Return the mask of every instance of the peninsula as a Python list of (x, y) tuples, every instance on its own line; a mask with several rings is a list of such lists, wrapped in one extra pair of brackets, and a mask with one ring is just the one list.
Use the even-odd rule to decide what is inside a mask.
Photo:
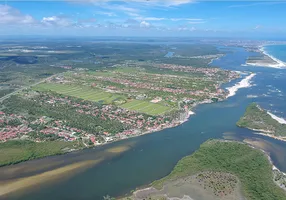
[(240, 119), (237, 123), (237, 126), (247, 128), (253, 130), (258, 134), (260, 134), (275, 138), (276, 139), (282, 140), (286, 141), (286, 127), (285, 120), (276, 116), (260, 107), (257, 103), (253, 103), (248, 106), (244, 115)]
[(254, 47), (254, 51), (258, 53), (258, 55), (256, 56), (252, 56), (248, 57), (246, 61), (246, 65), (253, 66), (262, 66), (276, 68), (285, 68), (286, 66), (286, 64), (282, 61), (276, 58), (271, 55), (265, 50), (264, 46), (257, 46), (259, 47)]
[(286, 186), (281, 183), (281, 176), (285, 180), (285, 176), (274, 168), (265, 153), (244, 143), (231, 141), (219, 140), (209, 140), (201, 145), (195, 153), (180, 160), (170, 174), (160, 180), (153, 182), (148, 188), (136, 190), (131, 196), (123, 199), (134, 199), (138, 200), (149, 199), (189, 199), (200, 200), (214, 199), (216, 200), (221, 199), (232, 200), (230, 199), (268, 200), (272, 199), (281, 200), (286, 200), (286, 193), (282, 188)]

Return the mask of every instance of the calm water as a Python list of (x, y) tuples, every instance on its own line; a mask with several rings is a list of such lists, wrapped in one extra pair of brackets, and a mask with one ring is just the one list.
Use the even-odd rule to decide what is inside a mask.
[(285, 62), (286, 62), (286, 58), (285, 60), (286, 54), (286, 45), (268, 45), (270, 46), (265, 46), (265, 50), (270, 54), (282, 61)]
[(174, 53), (175, 52), (169, 52), (163, 57), (169, 58), (173, 57)]
[[(286, 143), (262, 136), (253, 134), (253, 132), (246, 129), (242, 129), (235, 126), (236, 122), (244, 112), (248, 104), (252, 102), (257, 102), (262, 106), (281, 117), (286, 117), (286, 105), (285, 101), (286, 89), (286, 71), (268, 68), (244, 67), (241, 66), (249, 54), (240, 48), (232, 48), (232, 52), (218, 60), (215, 60), (212, 65), (228, 69), (244, 71), (251, 71), (257, 73), (253, 80), (254, 87), (240, 89), (236, 95), (223, 102), (212, 104), (201, 105), (195, 110), (196, 115), (191, 116), (189, 121), (180, 126), (155, 133), (115, 143), (101, 147), (87, 150), (66, 155), (53, 157), (24, 163), (17, 165), (0, 169), (0, 180), (33, 175), (62, 166), (87, 160), (94, 160), (100, 158), (105, 159), (101, 163), (82, 171), (76, 173), (72, 172), (67, 177), (58, 179), (54, 181), (48, 181), (26, 189), (20, 193), (16, 192), (4, 199), (39, 200), (61, 199), (75, 200), (83, 199), (86, 200), (97, 200), (108, 194), (112, 196), (123, 195), (136, 188), (150, 183), (155, 180), (167, 175), (181, 158), (192, 153), (199, 148), (199, 145), (210, 138), (222, 138), (226, 135), (231, 136), (233, 139), (242, 140), (246, 138), (260, 139), (263, 143), (277, 167), (286, 172)], [(130, 148), (126, 151), (121, 153), (107, 153), (108, 149), (122, 146)], [(255, 98), (248, 98), (247, 95), (253, 95), (258, 96)], [(225, 87), (234, 83), (230, 83), (223, 86)], [(223, 46), (219, 48), (223, 51)], [(229, 46), (227, 50), (229, 53)]]

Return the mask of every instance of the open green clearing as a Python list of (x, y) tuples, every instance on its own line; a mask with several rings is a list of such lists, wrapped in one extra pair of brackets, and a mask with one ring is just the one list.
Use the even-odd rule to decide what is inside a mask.
[[(86, 86), (81, 86), (62, 84), (45, 83), (41, 83), (33, 87), (34, 90), (39, 91), (52, 91), (61, 94), (74, 97), (80, 98), (86, 100), (98, 102), (102, 102), (106, 104), (110, 104), (119, 99), (127, 99), (124, 95), (109, 93), (102, 90), (93, 88)], [(161, 115), (172, 110), (172, 108), (170, 107), (141, 100), (132, 100), (119, 106), (126, 109), (135, 111), (152, 115)]]
[(170, 107), (165, 106), (158, 104), (152, 103), (145, 101), (135, 100), (131, 100), (131, 101), (121, 105), (121, 107), (125, 108), (129, 110), (133, 110), (136, 111), (141, 112), (152, 115), (161, 115), (172, 110), (172, 108)]
[(154, 182), (153, 186), (160, 189), (164, 183), (184, 177), (195, 175), (201, 172), (207, 171), (220, 172), (225, 172), (230, 173), (238, 177), (242, 185), (242, 191), (246, 199), (257, 200), (286, 200), (286, 193), (274, 183), (273, 178), (272, 166), (264, 153), (257, 149), (251, 147), (246, 144), (235, 142), (215, 140), (211, 140), (202, 144), (199, 149), (195, 153), (180, 160), (173, 170), (169, 175), (162, 179)]
[(34, 90), (41, 91), (52, 91), (61, 94), (74, 97), (80, 98), (86, 100), (98, 102), (101, 101), (104, 103), (108, 104), (112, 103), (116, 99), (124, 97), (123, 95), (114, 94), (110, 93), (97, 89), (85, 86), (81, 86), (62, 84), (51, 84), (43, 83), (33, 87)]

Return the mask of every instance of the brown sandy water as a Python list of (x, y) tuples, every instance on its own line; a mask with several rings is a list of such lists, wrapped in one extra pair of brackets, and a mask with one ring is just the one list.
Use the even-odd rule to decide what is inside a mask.
[(4, 181), (0, 182), (0, 196), (7, 195), (7, 194), (26, 189), (28, 189), (34, 186), (37, 186), (38, 184), (47, 183), (51, 181), (59, 180), (68, 176), (72, 173), (76, 173), (86, 169), (89, 167), (93, 166), (103, 160), (99, 159), (97, 160), (93, 160), (80, 162), (72, 164), (52, 170), (36, 175), (25, 177), (26, 178), (15, 179), (8, 181)]
[[(130, 142), (126, 144), (114, 147), (108, 148), (95, 154), (91, 151), (83, 152), (79, 152), (68, 154), (62, 156), (58, 156), (36, 160), (28, 162), (17, 164), (19, 165), (8, 166), (0, 168), (0, 198), (6, 199), (8, 194), (10, 196), (19, 196), (36, 189), (38, 185), (50, 185), (56, 182), (66, 181), (74, 176), (87, 170), (92, 167), (94, 167), (102, 162), (129, 150), (134, 143)], [(69, 158), (68, 161), (62, 157)]]

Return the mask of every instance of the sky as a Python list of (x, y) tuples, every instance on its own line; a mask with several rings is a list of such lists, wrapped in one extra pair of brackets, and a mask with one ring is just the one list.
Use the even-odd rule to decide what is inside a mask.
[(202, 36), (229, 37), (233, 36), (240, 37), (281, 37), (286, 36), (286, 1), (217, 1), (171, 0), (85, 0), (78, 1), (60, 0), (41, 1), (39, 0), (29, 1), (23, 1), (0, 0), (0, 35), (56, 35), (79, 36), (152, 36), (160, 37), (161, 36), (183, 37), (192, 36)]

